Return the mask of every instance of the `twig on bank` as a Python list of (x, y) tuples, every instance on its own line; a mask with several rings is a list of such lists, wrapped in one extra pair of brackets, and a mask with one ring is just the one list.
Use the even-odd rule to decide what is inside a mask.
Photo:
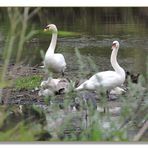
[(148, 121), (146, 121), (143, 126), (135, 136), (134, 135), (133, 141), (139, 141), (148, 128)]
[[(138, 105), (134, 112), (132, 112), (134, 113), (130, 115), (119, 128), (119, 130), (123, 128), (125, 125), (129, 123), (129, 120), (130, 122), (133, 118), (133, 117), (136, 113), (137, 116), (138, 111), (139, 111), (141, 106), (144, 99), (142, 96), (141, 98), (137, 104), (138, 104)], [(133, 115), (133, 114), (134, 114), (134, 115)]]

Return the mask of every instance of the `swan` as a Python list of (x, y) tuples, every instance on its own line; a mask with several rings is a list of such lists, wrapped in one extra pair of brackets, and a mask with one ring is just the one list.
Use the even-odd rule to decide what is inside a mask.
[(120, 95), (126, 92), (126, 90), (120, 87), (116, 87), (112, 89), (111, 90), (109, 94), (112, 95)]
[(49, 77), (46, 81), (42, 81), (40, 85), (40, 89), (41, 88), (38, 94), (40, 96), (53, 96), (55, 94), (62, 94), (68, 92), (69, 86), (70, 84), (68, 80), (66, 79), (62, 79), (60, 78), (54, 79), (51, 77)]
[(119, 43), (118, 41), (114, 41), (112, 44), (112, 48), (110, 49), (112, 49), (111, 58), (110, 57), (111, 64), (115, 71), (105, 71), (97, 73), (83, 83), (78, 87), (77, 86), (76, 91), (85, 90), (96, 90), (102, 88), (102, 87), (108, 90), (109, 91), (114, 88), (120, 86), (124, 83), (125, 79), (125, 73), (124, 69), (120, 67), (117, 61), (117, 55), (119, 47)]
[[(134, 83), (133, 85), (138, 83), (138, 79), (140, 75), (140, 73), (134, 74), (132, 74), (128, 71), (126, 71), (125, 82), (123, 83), (126, 83), (126, 86), (128, 82), (127, 79), (130, 78), (131, 82)], [(121, 88), (123, 87), (117, 87), (115, 88), (110, 91), (110, 95), (120, 95), (126, 93), (128, 89), (127, 87)]]
[(64, 72), (66, 68), (66, 64), (65, 59), (63, 55), (59, 53), (54, 53), (57, 41), (57, 35), (58, 31), (56, 25), (52, 24), (47, 25), (44, 29), (44, 31), (51, 30), (52, 32), (52, 37), (51, 42), (46, 52), (44, 60), (44, 66), (42, 66), (49, 70), (53, 72), (63, 73), (62, 74), (64, 77)]
[(54, 96), (54, 92), (52, 90), (48, 89), (41, 89), (38, 93), (39, 96), (49, 97), (50, 96)]

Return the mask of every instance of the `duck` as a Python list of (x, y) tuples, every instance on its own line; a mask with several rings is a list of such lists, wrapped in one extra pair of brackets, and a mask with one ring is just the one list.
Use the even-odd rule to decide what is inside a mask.
[[(137, 84), (139, 79), (140, 73), (135, 74), (137, 73), (132, 73), (128, 71), (126, 71), (126, 80), (130, 79), (131, 82)], [(127, 83), (128, 83), (128, 82), (127, 81)]]
[(78, 91), (87, 90), (92, 90), (92, 91), (101, 89), (102, 88), (106, 89), (107, 91), (111, 91), (110, 90), (120, 86), (124, 83), (125, 79), (125, 72), (123, 68), (118, 64), (117, 60), (117, 56), (119, 48), (119, 42), (117, 41), (113, 41), (112, 46), (112, 51), (110, 59), (111, 64), (114, 70), (115, 71), (105, 71), (99, 72), (95, 74), (79, 86), (74, 90)]
[(64, 76), (64, 72), (66, 68), (66, 62), (64, 57), (63, 54), (59, 53), (55, 53), (55, 50), (57, 41), (57, 37), (58, 31), (56, 25), (52, 24), (47, 25), (44, 29), (44, 31), (48, 31), (48, 30), (52, 32), (52, 38), (49, 46), (46, 52), (43, 63), (44, 63), (44, 66), (41, 66), (47, 69), (52, 72), (61, 73), (62, 73), (63, 77)]

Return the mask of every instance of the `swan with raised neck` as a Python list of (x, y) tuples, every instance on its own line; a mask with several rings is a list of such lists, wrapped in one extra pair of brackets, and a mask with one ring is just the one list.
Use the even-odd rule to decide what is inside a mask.
[(44, 67), (48, 69), (49, 69), (54, 72), (62, 72), (63, 75), (66, 68), (66, 64), (65, 59), (63, 55), (59, 53), (54, 53), (55, 51), (57, 40), (57, 35), (58, 31), (56, 25), (52, 24), (50, 24), (48, 25), (44, 28), (44, 31), (47, 31), (48, 30), (52, 32), (52, 36), (50, 44), (46, 52), (44, 62)]
[(117, 56), (119, 48), (119, 42), (118, 41), (114, 41), (112, 44), (112, 48), (113, 52), (112, 50), (110, 61), (112, 66), (116, 72), (122, 76), (125, 81), (125, 72), (123, 68), (118, 64), (117, 60)]
[(110, 57), (111, 64), (115, 71), (105, 71), (97, 73), (94, 75), (89, 79), (83, 83), (78, 87), (77, 86), (76, 90), (94, 90), (98, 89), (102, 87), (106, 89), (110, 90), (116, 87), (120, 86), (124, 83), (125, 79), (125, 72), (123, 68), (121, 67), (120, 66), (117, 61), (117, 55), (119, 47), (119, 43), (118, 41), (114, 41), (112, 44), (112, 48), (111, 59)]
[(56, 25), (52, 24), (47, 25), (44, 29), (44, 31), (51, 30), (52, 34), (52, 36), (50, 44), (45, 55), (49, 55), (54, 54), (55, 49), (56, 47), (57, 39), (57, 35), (58, 31)]

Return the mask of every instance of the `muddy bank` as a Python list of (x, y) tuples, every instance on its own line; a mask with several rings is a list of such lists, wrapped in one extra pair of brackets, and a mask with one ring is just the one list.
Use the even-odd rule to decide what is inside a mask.
[[(92, 104), (95, 109), (97, 109), (101, 104), (100, 100), (101, 96), (101, 95), (94, 92), (85, 91), (72, 94), (68, 94), (71, 96), (67, 98), (67, 94), (57, 94), (54, 96), (46, 98), (42, 96), (39, 96), (38, 93), (40, 89), (40, 83), (35, 87), (31, 89), (25, 88), (16, 89), (15, 83), (16, 79), (23, 78), (30, 76), (39, 76), (41, 77), (41, 81), (46, 80), (47, 80), (48, 76), (43, 69), (39, 67), (39, 65), (33, 66), (35, 67), (31, 67), (24, 65), (18, 65), (10, 64), (8, 68), (7, 75), (6, 73), (7, 80), (12, 81), (11, 86), (7, 87), (2, 90), (2, 104), (6, 104), (13, 105), (13, 104), (20, 105), (46, 105), (44, 106), (51, 104), (51, 102), (54, 104), (58, 104), (61, 109), (63, 108), (63, 104), (65, 99), (69, 99), (70, 104), (68, 105), (72, 106), (76, 106), (78, 110), (79, 109), (81, 105), (80, 105), (83, 101), (88, 103), (88, 102)], [(118, 96), (114, 95), (110, 95), (110, 99), (107, 99), (107, 103), (108, 107), (112, 109), (118, 107), (116, 108), (121, 107), (121, 102), (120, 97), (125, 97), (122, 95)], [(133, 75), (132, 73), (131, 78), (133, 79), (131, 79), (133, 83), (137, 83), (138, 81), (139, 74)], [(127, 76), (131, 76), (129, 72), (127, 72)], [(79, 81), (80, 84), (80, 80), (76, 79), (76, 83)], [(59, 75), (55, 75), (56, 78)], [(65, 77), (69, 78), (68, 77), (67, 74)]]
[(35, 67), (30, 67), (21, 65), (17, 65), (11, 64), (10, 66), (9, 64), (8, 70), (6, 74), (6, 77), (9, 82), (11, 82), (10, 86), (8, 83), (8, 87), (5, 87), (2, 91), (2, 103), (7, 104), (31, 104), (36, 103), (40, 100), (42, 100), (43, 99), (39, 97), (37, 91), (33, 90), (21, 89), (20, 90), (15, 88), (15, 83), (16, 79), (29, 76), (37, 75), (41, 75), (43, 77), (45, 76), (43, 71)]
[[(38, 95), (39, 87), (41, 86), (37, 86), (37, 87), (30, 90), (31, 89), (16, 89), (15, 86), (15, 80), (19, 78), (30, 76), (37, 75), (41, 76), (43, 80), (47, 79), (49, 75), (45, 74), (44, 70), (38, 67), (39, 66), (32, 67), (20, 65), (15, 65), (11, 64), (8, 68), (7, 77), (8, 80), (12, 80), (12, 82), (11, 86), (7, 87), (2, 90), (2, 103), (5, 104), (14, 104), (23, 105), (27, 104), (46, 105), (44, 97)], [(99, 99), (96, 93), (85, 92), (83, 93), (78, 93), (77, 95), (83, 99), (87, 100), (85, 101), (90, 100), (95, 106), (95, 103), (99, 102)], [(63, 102), (65, 95), (63, 94), (57, 94), (59, 95), (55, 95), (55, 102)], [(113, 99), (109, 101), (109, 103), (111, 106), (119, 105), (117, 97), (114, 97)], [(70, 98), (73, 99), (75, 98)]]
[[(42, 111), (45, 112), (45, 117), (44, 121), (47, 121), (46, 128), (47, 129), (46, 133), (51, 134), (54, 139), (58, 139), (62, 140), (66, 137), (70, 137), (73, 132), (77, 137), (86, 129), (90, 126), (91, 114), (89, 111), (91, 104), (96, 114), (100, 113), (102, 120), (98, 120), (102, 121), (101, 126), (106, 130), (110, 128), (112, 122), (117, 122), (115, 126), (118, 128), (123, 125), (125, 125), (122, 128), (133, 120), (139, 127), (135, 128), (132, 124), (130, 129), (128, 135), (130, 141), (133, 137), (143, 125), (143, 121), (145, 122), (145, 119), (143, 120), (144, 112), (145, 114), (145, 109), (143, 109), (139, 113), (137, 112), (141, 109), (139, 103), (138, 103), (141, 98), (137, 98), (136, 102), (131, 102), (128, 104), (126, 104), (126, 100), (122, 100), (127, 97), (123, 95), (119, 96), (112, 96), (112, 99), (106, 101), (105, 106), (101, 99), (102, 95), (106, 94), (97, 94), (93, 92), (87, 92), (87, 91), (75, 93), (74, 91), (69, 94), (57, 94), (54, 96), (46, 98), (38, 95), (38, 91), (40, 90), (39, 85), (34, 88), (30, 89), (17, 89), (14, 82), (8, 87), (4, 88), (2, 92), (2, 104), (14, 106), (15, 110), (17, 108), (20, 114), (26, 114), (26, 106), (28, 107), (32, 105), (41, 108)], [(40, 75), (42, 79), (40, 80), (46, 80), (48, 76), (47, 76), (43, 70), (37, 67), (22, 66), (14, 65), (10, 65), (8, 69), (7, 76), (7, 80), (13, 80), (13, 82), (19, 78), (31, 76)], [(128, 115), (121, 123), (120, 119), (124, 110), (124, 105), (131, 105), (132, 110), (135, 110), (134, 114)], [(104, 108), (107, 107), (110, 114), (110, 121), (105, 117)], [(137, 84), (137, 78), (137, 74), (133, 79)], [(146, 95), (141, 102), (146, 101)], [(136, 108), (133, 107), (134, 103), (135, 103)], [(147, 137), (146, 133), (143, 137)], [(15, 118), (18, 120), (18, 116)], [(45, 138), (46, 140), (46, 135)]]

